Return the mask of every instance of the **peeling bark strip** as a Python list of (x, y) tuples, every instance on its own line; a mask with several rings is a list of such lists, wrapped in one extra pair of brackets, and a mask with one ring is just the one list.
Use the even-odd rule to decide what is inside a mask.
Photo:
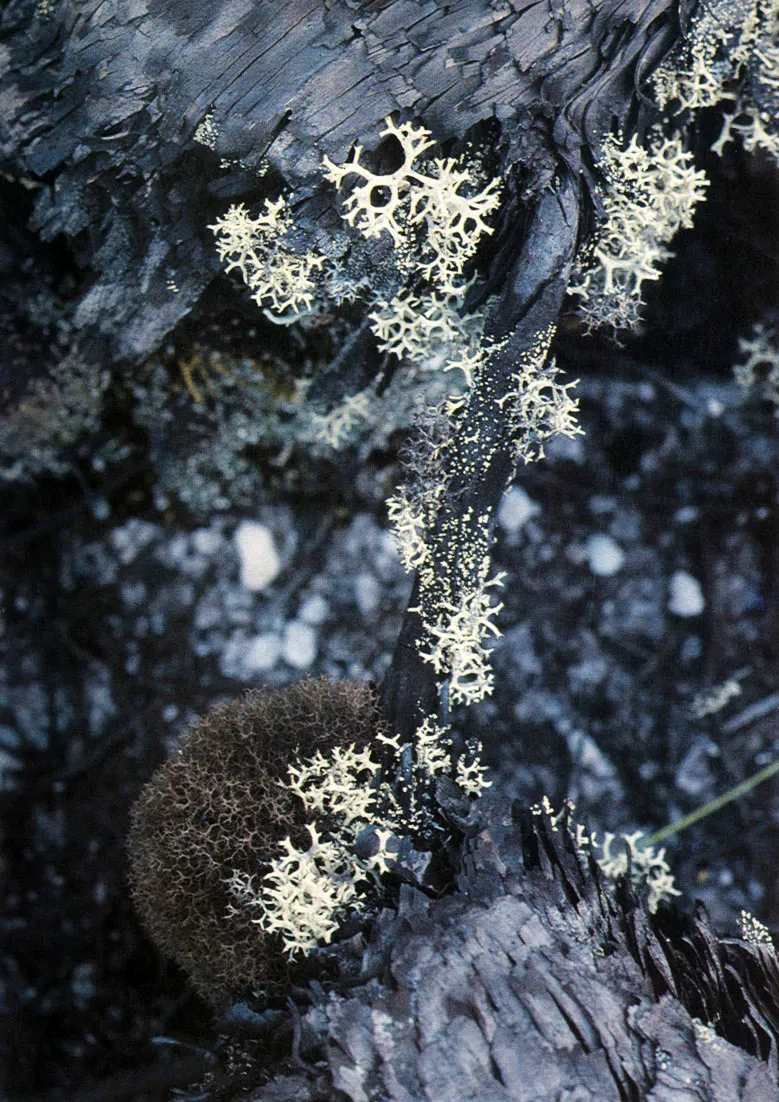
[[(582, 146), (598, 142), (614, 121), (623, 125), (636, 103), (636, 84), (674, 42), (678, 20), (692, 7), (691, 0), (565, 0), (460, 0), (443, 6), (436, 0), (379, 0), (358, 5), (348, 0), (191, 0), (102, 2), (10, 0), (0, 16), (0, 166), (13, 177), (50, 177), (38, 196), (33, 224), (46, 240), (63, 232), (76, 239), (83, 259), (97, 274), (81, 296), (77, 318), (87, 355), (136, 361), (149, 354), (198, 299), (218, 268), (206, 225), (222, 212), (225, 196), (248, 192), (263, 159), (304, 197), (321, 187), (321, 157), (344, 160), (354, 142), (374, 145), (385, 116), (397, 111), (425, 122), (439, 141), (460, 136), (489, 119), (500, 121), (503, 171), (520, 162), (538, 180), (549, 178), (559, 157), (578, 170)], [(217, 158), (245, 164), (249, 175), (225, 177)], [(195, 141), (196, 130), (207, 118), (213, 153)], [(316, 222), (320, 208), (304, 201), (295, 218)]]
[(487, 323), (486, 336), (500, 342), (493, 358), (488, 361), (470, 396), (467, 411), (447, 452), (449, 478), (429, 541), (433, 575), (426, 595), (418, 575), (384, 688), (385, 704), (391, 724), (405, 739), (410, 737), (423, 715), (446, 713), (446, 701), (441, 702), (434, 670), (418, 653), (426, 630), (418, 607), (425, 599), (443, 609), (446, 602), (478, 587), (482, 564), (489, 555), (496, 510), (516, 464), (514, 428), (503, 403), (512, 390), (512, 377), (522, 360), (555, 325), (568, 282), (576, 242), (580, 196), (577, 182), (569, 176), (541, 195), (530, 218), (523, 247), (514, 264), (504, 292)]

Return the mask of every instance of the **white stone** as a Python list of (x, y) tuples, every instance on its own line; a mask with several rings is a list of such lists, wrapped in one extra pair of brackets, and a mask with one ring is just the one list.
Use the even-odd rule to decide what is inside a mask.
[(261, 591), (268, 587), (277, 577), (281, 569), (281, 563), (272, 532), (266, 525), (251, 521), (242, 521), (235, 530), (234, 539), (240, 562), (240, 580), (243, 587), (253, 592)]
[(520, 486), (512, 486), (505, 492), (498, 510), (497, 519), (500, 525), (511, 535), (517, 534), (525, 523), (540, 511), (539, 505), (531, 499), (527, 493)]
[(193, 546), (198, 553), (212, 558), (220, 549), (223, 542), (223, 538), (220, 532), (214, 528), (202, 528), (195, 530), (192, 534)]
[(281, 641), (275, 633), (263, 633), (249, 640), (246, 651), (243, 657), (243, 665), (246, 672), (249, 676), (256, 673), (269, 671), (275, 666), (279, 659), (281, 651)]
[(585, 548), (587, 560), (591, 572), (597, 576), (606, 577), (616, 574), (624, 565), (625, 555), (618, 543), (610, 536), (603, 534), (591, 535), (587, 540)]
[(280, 657), (281, 642), (278, 636), (271, 633), (249, 636), (242, 631), (235, 631), (225, 645), (219, 659), (221, 672), (226, 676), (242, 681), (272, 669)]
[(302, 603), (299, 609), (297, 618), (305, 623), (317, 626), (325, 622), (329, 613), (329, 603), (321, 594), (310, 594)]
[(358, 574), (355, 580), (354, 587), (355, 596), (358, 607), (362, 615), (367, 616), (375, 612), (378, 608), (381, 597), (381, 588), (375, 576), (367, 572)]
[(155, 524), (135, 518), (131, 518), (124, 524), (113, 529), (110, 536), (112, 546), (122, 564), (127, 565), (134, 561), (139, 552), (150, 543), (160, 537), (163, 530)]
[(680, 570), (674, 573), (670, 580), (668, 607), (669, 611), (681, 617), (693, 617), (701, 614), (705, 606), (705, 601), (700, 583), (697, 579), (687, 572)]
[(283, 633), (281, 647), (282, 656), (285, 662), (297, 669), (304, 669), (309, 667), (316, 657), (317, 645), (317, 636), (313, 627), (296, 619), (287, 624)]

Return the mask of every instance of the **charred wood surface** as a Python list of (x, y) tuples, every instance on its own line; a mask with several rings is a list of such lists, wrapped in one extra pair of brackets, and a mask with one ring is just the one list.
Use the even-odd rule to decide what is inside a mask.
[(347, 996), (332, 997), (309, 1011), (298, 1032), (303, 1058), (327, 1060), (327, 1072), (285, 1074), (252, 1095), (253, 1102), (306, 1102), (321, 1098), (415, 1102), (503, 1102), (537, 1099), (651, 1099), (655, 1102), (689, 1102), (693, 1099), (762, 1102), (779, 1099), (775, 1037), (779, 972), (773, 950), (716, 938), (701, 911), (683, 932), (670, 915), (655, 920), (627, 890), (614, 895), (604, 887), (596, 866), (575, 850), (570, 834), (524, 812), (517, 820), (494, 806), (465, 852), (457, 894), (434, 902), (408, 886), (403, 888), (399, 908), (381, 915), (362, 962), (367, 981)]
[[(424, 122), (439, 141), (455, 140), (497, 121), (502, 169), (522, 164), (531, 191), (550, 181), (559, 162), (578, 172), (585, 149), (615, 125), (633, 124), (640, 104), (639, 82), (673, 43), (691, 5), (670, 0), (610, 0), (606, 3), (468, 0), (443, 5), (434, 0), (332, 0), (245, 0), (226, 2), (127, 0), (123, 3), (11, 0), (0, 19), (0, 167), (10, 178), (27, 180), (37, 191), (32, 227), (46, 240), (68, 235), (87, 274), (75, 315), (83, 355), (134, 362), (149, 354), (194, 305), (218, 269), (208, 225), (231, 198), (263, 190), (255, 175), (267, 160), (272, 180), (296, 188), (297, 219), (325, 226), (315, 193), (321, 189), (321, 157), (344, 159), (355, 142), (375, 148), (384, 117), (396, 111)], [(210, 117), (216, 129), (213, 151), (194, 141), (197, 127)]]
[[(500, 403), (510, 393), (517, 364), (538, 337), (556, 324), (567, 285), (577, 235), (580, 194), (576, 181), (569, 176), (544, 192), (534, 204), (522, 246), (507, 280), (504, 292), (488, 320), (487, 335), (504, 343), (476, 385), (467, 412), (452, 443), (451, 478), (429, 539), (438, 572), (459, 585), (476, 585), (481, 558), (473, 533), (474, 517), (482, 519), (488, 526), (482, 549), (489, 550), (495, 514), (515, 466), (514, 446)], [(438, 714), (446, 721), (446, 701), (441, 702), (432, 666), (419, 658), (419, 641), (424, 629), (418, 610), (419, 583), (411, 597), (384, 689), (385, 706), (392, 725), (405, 738), (410, 738), (423, 715)]]

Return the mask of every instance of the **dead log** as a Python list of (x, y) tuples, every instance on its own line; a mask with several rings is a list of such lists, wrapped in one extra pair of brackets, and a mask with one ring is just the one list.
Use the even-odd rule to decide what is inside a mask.
[(348, 1099), (352, 1102), (503, 1102), (534, 1099), (653, 1099), (671, 1102), (779, 1099), (776, 1042), (779, 970), (773, 948), (715, 937), (702, 910), (684, 927), (670, 912), (650, 917), (645, 904), (624, 887), (616, 895), (605, 887), (596, 864), (575, 846), (570, 834), (542, 818), (493, 806), (481, 808), (478, 834), (466, 845), (456, 894), (435, 901), (404, 885), (397, 910), (382, 913), (362, 958), (363, 984), (319, 998), (296, 1027), (298, 1068), (291, 1065), (250, 1096), (253, 1102), (310, 1102), (322, 1098)]
[[(693, 5), (665, 0), (529, 0), (460, 0), (444, 5), (435, 0), (311, 0), (171, 3), (13, 0), (0, 17), (0, 170), (35, 191), (31, 229), (46, 243), (65, 235), (85, 275), (72, 300), (73, 354), (115, 370), (141, 362), (198, 304), (219, 269), (207, 225), (233, 200), (260, 199), (275, 189), (292, 189), (297, 221), (314, 240), (330, 240), (339, 226), (336, 197), (320, 178), (323, 156), (342, 162), (356, 143), (376, 149), (383, 120), (396, 113), (419, 120), (454, 151), (475, 136), (488, 146), (510, 186), (496, 226), (494, 257), (485, 291), (498, 295), (486, 331), (507, 340), (477, 392), (453, 449), (453, 476), (432, 536), (453, 571), (470, 539), (468, 509), (486, 518), (485, 541), (511, 466), (507, 440), (491, 407), (532, 336), (556, 321), (579, 233), (594, 150), (611, 129), (640, 130), (650, 116), (640, 94), (643, 79), (674, 43)], [(381, 915), (361, 962), (361, 983), (313, 1005), (300, 1028), (300, 1056), (327, 1068), (290, 1070), (258, 1090), (254, 1099), (506, 1100), (535, 1098), (776, 1099), (779, 983), (775, 958), (767, 949), (716, 939), (702, 914), (687, 928), (661, 917), (657, 925), (627, 890), (615, 898), (604, 889), (597, 870), (564, 833), (491, 810), (466, 848), (455, 893), (439, 900), (404, 884), (397, 908)], [(385, 705), (396, 729), (407, 735), (422, 714), (446, 712), (445, 694), (418, 654), (419, 616), (409, 611), (386, 686)], [(322, 378), (348, 385), (364, 367), (368, 344), (360, 333)], [(476, 428), (482, 433), (478, 453), (467, 446)]]
[[(687, 0), (610, 0), (601, 4), (467, 0), (441, 6), (436, 0), (379, 0), (358, 4), (345, 0), (295, 0), (213, 4), (199, 0), (161, 5), (135, 0), (107, 7), (99, 1), (10, 0), (0, 18), (0, 169), (8, 176), (37, 188), (32, 226), (45, 242), (66, 234), (87, 277), (77, 299), (75, 318), (80, 354), (110, 362), (138, 362), (192, 309), (218, 269), (208, 225), (233, 196), (263, 193), (255, 174), (267, 162), (273, 180), (295, 189), (298, 219), (321, 223), (322, 156), (344, 159), (355, 142), (375, 148), (384, 118), (396, 111), (425, 122), (439, 141), (454, 141), (489, 128), (504, 172), (521, 165), (528, 195), (550, 182), (559, 163), (578, 174), (587, 150), (616, 124), (625, 126), (640, 104), (639, 83), (674, 42), (692, 4)], [(518, 214), (510, 204), (503, 219), (506, 235)]]

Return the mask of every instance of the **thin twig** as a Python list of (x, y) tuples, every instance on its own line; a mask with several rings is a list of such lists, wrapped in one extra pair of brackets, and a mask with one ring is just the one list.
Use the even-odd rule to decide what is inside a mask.
[(707, 817), (751, 790), (758, 785), (779, 773), (779, 758), (762, 770), (733, 787), (720, 796), (712, 800), (680, 819), (640, 841), (640, 846), (653, 846), (676, 834)]
[(755, 721), (764, 717), (779, 708), (779, 691), (753, 703), (723, 724), (722, 731), (726, 734), (732, 734)]

